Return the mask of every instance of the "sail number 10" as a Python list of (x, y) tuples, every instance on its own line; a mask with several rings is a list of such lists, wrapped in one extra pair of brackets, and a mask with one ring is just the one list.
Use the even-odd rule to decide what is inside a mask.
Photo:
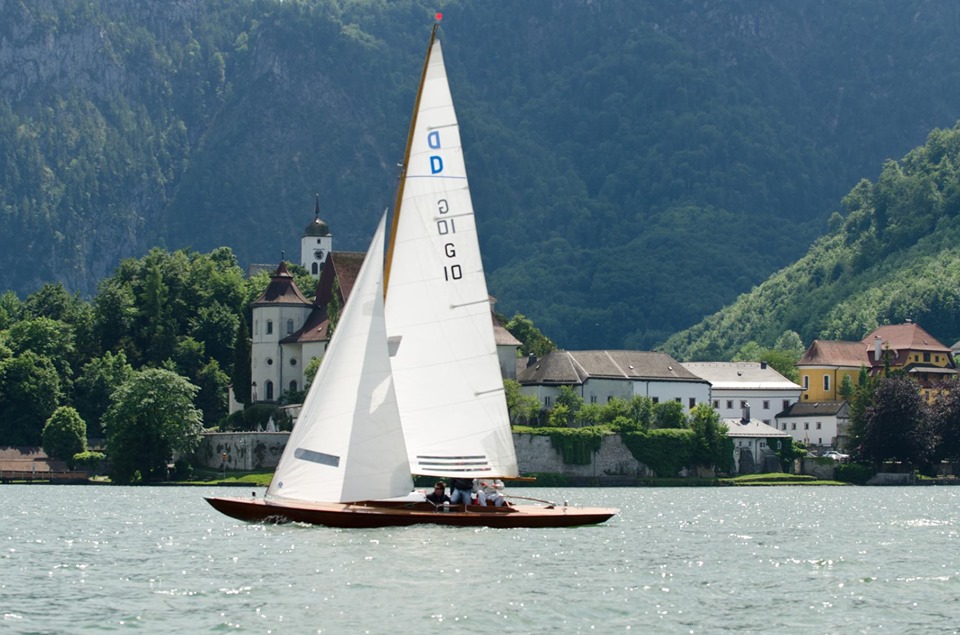
[[(443, 216), (449, 213), (449, 205), (447, 199), (440, 199), (437, 203), (437, 207), (438, 211), (441, 216), (437, 221), (437, 231), (440, 236), (451, 236), (456, 233), (456, 229), (455, 218), (446, 218)], [(450, 264), (444, 265), (443, 272), (445, 281), (458, 280), (463, 277), (462, 265), (455, 262)], [(457, 258), (456, 245), (452, 242), (446, 242), (443, 247), (445, 257), (452, 260)]]

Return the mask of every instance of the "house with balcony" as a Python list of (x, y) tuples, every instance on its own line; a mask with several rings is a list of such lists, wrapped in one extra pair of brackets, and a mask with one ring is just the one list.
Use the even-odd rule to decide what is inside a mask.
[(797, 363), (802, 387), (801, 402), (842, 402), (845, 382), (856, 387), (862, 368), (871, 376), (881, 375), (889, 370), (900, 370), (917, 380), (923, 394), (928, 400), (934, 396), (943, 380), (957, 374), (957, 369), (951, 350), (915, 323), (909, 321), (902, 324), (880, 326), (858, 342), (815, 340)]

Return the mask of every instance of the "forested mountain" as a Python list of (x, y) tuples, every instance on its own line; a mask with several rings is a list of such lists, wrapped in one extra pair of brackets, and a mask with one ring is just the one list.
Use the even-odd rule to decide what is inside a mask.
[(922, 142), (932, 128), (952, 126), (960, 116), (960, 8), (951, 0), (868, 0), (759, 3), (749, 0), (533, 0), (520, 3), (503, 0), (177, 0), (0, 0), (0, 287), (25, 294), (55, 280), (90, 297), (123, 257), (142, 256), (152, 247), (231, 248), (242, 264), (279, 261), (282, 250), (294, 253), (319, 191), (322, 216), (332, 227), (336, 249), (362, 249), (382, 208), (391, 202), (429, 28), (436, 9), (444, 12), (441, 38), (459, 114), (490, 284), (502, 314), (524, 313), (563, 348), (649, 348), (709, 315), (803, 254), (826, 227), (839, 199), (861, 178), (875, 178), (882, 162)]
[(780, 271), (729, 306), (690, 329), (670, 337), (664, 348), (681, 359), (728, 359), (749, 342), (772, 348), (785, 329), (797, 332), (808, 346), (814, 338), (859, 340), (879, 325), (913, 320), (948, 347), (960, 338), (960, 123), (952, 129), (932, 131), (926, 143), (907, 154), (901, 161), (887, 161), (877, 182), (861, 181), (843, 200), (843, 214), (836, 213), (830, 221), (835, 229), (817, 241), (803, 258)]

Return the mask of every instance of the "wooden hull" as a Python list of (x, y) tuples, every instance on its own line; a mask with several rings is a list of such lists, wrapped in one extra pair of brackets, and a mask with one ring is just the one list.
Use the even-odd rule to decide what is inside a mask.
[(578, 508), (563, 506), (543, 506), (525, 505), (497, 507), (489, 506), (455, 506), (449, 511), (436, 510), (430, 503), (395, 503), (369, 502), (349, 504), (331, 503), (317, 503), (255, 499), (208, 497), (207, 501), (221, 513), (239, 520), (277, 523), (296, 522), (343, 528), (370, 528), (430, 524), (471, 527), (518, 528), (568, 527), (603, 523), (620, 510), (609, 508)]

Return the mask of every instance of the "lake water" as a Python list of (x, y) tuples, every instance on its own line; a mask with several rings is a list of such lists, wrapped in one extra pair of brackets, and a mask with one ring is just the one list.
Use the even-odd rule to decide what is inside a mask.
[(619, 506), (623, 512), (604, 525), (569, 529), (496, 530), (424, 526), (370, 530), (344, 530), (293, 525), (271, 526), (244, 524), (218, 514), (202, 498), (206, 495), (246, 495), (236, 488), (0, 485), (0, 633), (451, 633), (655, 632), (660, 633), (949, 633), (960, 628), (960, 487), (853, 488), (803, 487), (754, 488), (516, 489), (514, 493), (591, 506)]

